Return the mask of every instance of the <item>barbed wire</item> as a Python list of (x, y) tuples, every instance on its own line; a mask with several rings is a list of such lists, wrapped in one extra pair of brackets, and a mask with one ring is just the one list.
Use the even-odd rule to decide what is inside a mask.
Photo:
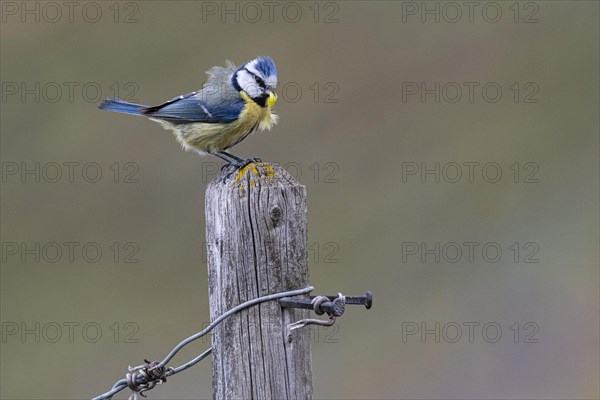
[(145, 360), (146, 364), (135, 367), (130, 367), (125, 379), (118, 380), (111, 389), (111, 390), (92, 399), (95, 400), (111, 400), (113, 395), (129, 387), (133, 393), (129, 400), (139, 400), (138, 393), (145, 398), (143, 392), (153, 388), (157, 385), (166, 382), (166, 378), (181, 372), (195, 365), (211, 354), (212, 348), (208, 349), (195, 358), (184, 364), (176, 368), (166, 367), (166, 365), (183, 347), (207, 334), (228, 317), (245, 309), (257, 304), (286, 297), (295, 296), (308, 293), (314, 290), (314, 286), (309, 286), (305, 288), (296, 290), (281, 292), (260, 297), (247, 301), (233, 308), (221, 315), (211, 323), (208, 327), (197, 333), (185, 339), (172, 349), (170, 353), (160, 362), (151, 362)]

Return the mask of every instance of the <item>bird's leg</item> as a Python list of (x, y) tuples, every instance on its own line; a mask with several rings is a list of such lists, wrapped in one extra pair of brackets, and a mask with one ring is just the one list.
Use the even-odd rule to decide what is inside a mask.
[(222, 182), (225, 183), (229, 177), (236, 171), (245, 166), (244, 162), (245, 160), (231, 154), (224, 152), (215, 152), (214, 155), (220, 158), (226, 162), (221, 168)]
[[(237, 157), (233, 156), (227, 153), (223, 154), (223, 152), (215, 152), (217, 153), (212, 153), (219, 158), (220, 158), (226, 162), (221, 168), (222, 173), (226, 170), (234, 168), (234, 170), (240, 168), (240, 164), (242, 160)], [(228, 175), (232, 174), (230, 172)]]
[(224, 174), (223, 179), (224, 184), (228, 177), (232, 175), (234, 171), (240, 170), (250, 164), (257, 162), (261, 162), (261, 160), (257, 158), (253, 158), (243, 159), (225, 151), (215, 152), (214, 155), (222, 159), (226, 162), (221, 169), (222, 174)]
[(238, 160), (232, 157), (228, 154), (224, 154), (223, 152), (217, 152), (212, 154), (216, 156), (219, 158), (220, 158), (226, 162), (227, 164), (234, 165)]
[(219, 151), (221, 152), (216, 153), (229, 158), (236, 161), (236, 162), (241, 163), (245, 160), (241, 158), (225, 151)]
[(239, 163), (238, 168), (242, 168), (247, 165), (254, 162), (261, 162), (263, 161), (258, 158), (253, 158), (243, 159), (225, 151), (221, 151), (220, 154), (224, 155), (231, 158), (235, 160)]

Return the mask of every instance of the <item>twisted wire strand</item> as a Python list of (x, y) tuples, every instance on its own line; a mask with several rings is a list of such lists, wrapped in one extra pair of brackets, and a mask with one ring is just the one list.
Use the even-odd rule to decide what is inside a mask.
[[(306, 294), (314, 290), (313, 285), (306, 288), (272, 294), (259, 297), (245, 302), (227, 311), (212, 322), (208, 327), (197, 333), (185, 339), (172, 349), (170, 353), (155, 367), (162, 368), (184, 347), (190, 343), (202, 337), (211, 331), (224, 320), (232, 315), (257, 304), (285, 297)], [(169, 368), (164, 375), (166, 377), (174, 375), (187, 369), (193, 366), (208, 356), (212, 351), (211, 347), (198, 356), (186, 363), (176, 368)], [(110, 400), (112, 396), (128, 387), (127, 379), (121, 379), (116, 382), (110, 391), (93, 398), (92, 400)], [(138, 374), (134, 376), (136, 385), (148, 383), (144, 376)]]

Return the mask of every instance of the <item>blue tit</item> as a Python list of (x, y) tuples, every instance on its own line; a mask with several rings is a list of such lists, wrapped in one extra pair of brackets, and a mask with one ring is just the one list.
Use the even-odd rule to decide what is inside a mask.
[(277, 71), (274, 61), (268, 57), (259, 57), (238, 67), (228, 61), (225, 67), (216, 66), (207, 71), (208, 78), (201, 90), (176, 97), (162, 104), (155, 106), (140, 105), (113, 98), (101, 101), (100, 109), (146, 117), (157, 122), (166, 129), (172, 131), (178, 141), (185, 150), (196, 152), (201, 155), (212, 154), (239, 168), (258, 159), (243, 159), (225, 151), (243, 140), (256, 130), (269, 130), (277, 121), (277, 116), (271, 111), (277, 99), (277, 95), (274, 91), (277, 85)]

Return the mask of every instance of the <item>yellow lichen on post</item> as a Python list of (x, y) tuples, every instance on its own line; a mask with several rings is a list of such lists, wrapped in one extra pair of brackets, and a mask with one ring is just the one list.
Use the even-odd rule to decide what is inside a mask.
[[(275, 176), (275, 171), (271, 165), (267, 163), (250, 163), (237, 171), (234, 181), (234, 185), (236, 184), (240, 184), (242, 180), (247, 173), (253, 173), (257, 177), (262, 179), (263, 177), (272, 178)], [(255, 183), (254, 179), (251, 177), (249, 177), (249, 186), (254, 187)]]

